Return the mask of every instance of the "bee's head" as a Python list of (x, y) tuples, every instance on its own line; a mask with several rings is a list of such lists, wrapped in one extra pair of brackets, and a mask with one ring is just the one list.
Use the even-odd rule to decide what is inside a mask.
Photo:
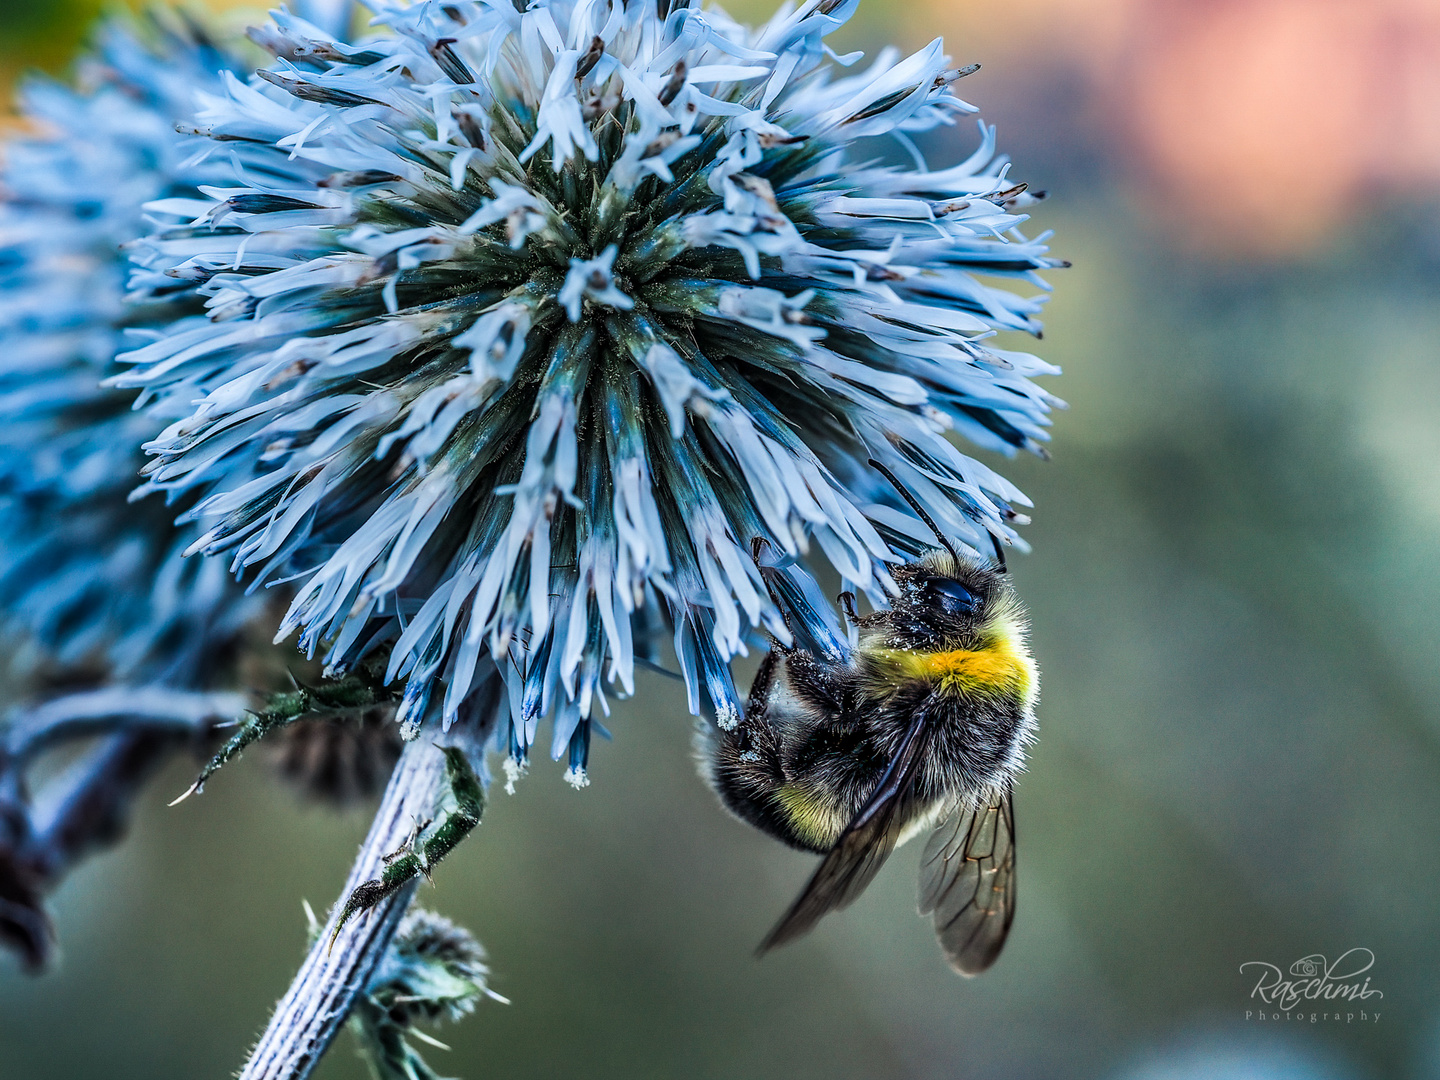
[(895, 569), (892, 574), (899, 590), (889, 613), (875, 624), (892, 646), (926, 652), (984, 648), (998, 635), (1024, 633), (1024, 617), (1007, 582), (1003, 551), (999, 538), (992, 536), (998, 561), (994, 568), (962, 556), (913, 493), (882, 463), (872, 458), (869, 464), (885, 477), (919, 518), (934, 534), (942, 546), (917, 560)]
[(1003, 574), (981, 563), (958, 560), (947, 551), (936, 550), (916, 561), (896, 568), (892, 573), (901, 592), (892, 600), (890, 629), (909, 648), (932, 649), (975, 648), (984, 635), (986, 626), (1007, 603), (1010, 591)]

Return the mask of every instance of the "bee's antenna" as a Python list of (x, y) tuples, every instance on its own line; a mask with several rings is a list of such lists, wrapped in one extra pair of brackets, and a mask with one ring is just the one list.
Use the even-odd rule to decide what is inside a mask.
[(965, 563), (949, 540), (915, 497), (897, 478), (888, 468), (872, 457), (868, 463), (885, 477), (920, 518), (933, 532), (944, 549), (951, 554), (957, 569)]

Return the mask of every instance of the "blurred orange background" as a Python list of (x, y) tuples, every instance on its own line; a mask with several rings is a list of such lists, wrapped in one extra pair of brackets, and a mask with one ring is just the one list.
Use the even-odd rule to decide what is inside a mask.
[[(898, 7), (911, 38), (941, 33), (966, 60), (981, 57), (1003, 83), (1008, 71), (1052, 68), (1071, 101), (1055, 102), (1122, 158), (1126, 177), (1153, 216), (1181, 229), (1190, 242), (1244, 251), (1306, 249), (1322, 242), (1327, 233), (1371, 209), (1377, 197), (1432, 191), (1440, 185), (1440, 5), (1433, 0), (1039, 0), (1007, 5), (932, 0), (928, 5)], [(1021, 87), (1005, 87), (987, 96), (1000, 100), (1026, 96)]]

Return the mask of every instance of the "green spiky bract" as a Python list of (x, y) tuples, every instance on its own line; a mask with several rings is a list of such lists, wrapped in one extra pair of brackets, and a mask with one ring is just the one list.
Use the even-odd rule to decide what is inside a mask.
[(332, 947), (341, 930), (354, 915), (370, 910), (422, 873), (427, 875), (481, 822), (485, 804), (484, 789), (464, 751), (453, 747), (440, 747), (445, 755), (449, 791), (454, 803), (434, 822), (424, 828), (414, 841), (391, 856), (380, 878), (367, 881), (356, 887), (346, 902), (330, 939)]

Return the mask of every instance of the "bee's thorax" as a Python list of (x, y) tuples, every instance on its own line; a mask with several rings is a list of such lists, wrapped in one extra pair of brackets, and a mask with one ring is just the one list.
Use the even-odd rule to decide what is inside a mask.
[(958, 691), (986, 697), (1013, 696), (1028, 704), (1033, 700), (1037, 683), (1035, 663), (1025, 642), (1024, 623), (1009, 610), (1003, 608), (986, 619), (966, 647), (925, 649), (891, 647), (881, 639), (861, 646), (861, 659), (878, 676), (895, 685), (915, 680), (930, 684), (938, 691)]

